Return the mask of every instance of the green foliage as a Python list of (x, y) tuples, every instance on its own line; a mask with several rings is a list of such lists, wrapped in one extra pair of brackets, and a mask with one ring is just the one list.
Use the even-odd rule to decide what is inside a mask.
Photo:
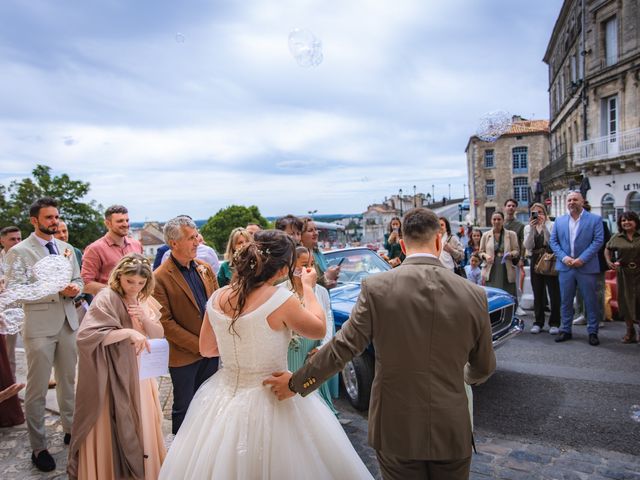
[(70, 243), (81, 249), (104, 234), (105, 230), (102, 213), (103, 207), (92, 200), (87, 203), (81, 201), (89, 191), (90, 183), (72, 179), (66, 174), (52, 176), (50, 167), (38, 164), (32, 171), (32, 178), (25, 178), (19, 181), (12, 181), (8, 188), (0, 184), (0, 227), (15, 225), (21, 229), (24, 238), (32, 232), (33, 228), (29, 220), (29, 207), (37, 199), (44, 196), (49, 196), (58, 200), (60, 215), (67, 225), (69, 232)]
[(225, 252), (230, 232), (237, 227), (246, 227), (247, 224), (252, 223), (258, 224), (263, 228), (271, 228), (270, 222), (262, 216), (257, 206), (250, 206), (248, 207), (236, 205), (231, 206), (221, 209), (204, 224), (200, 230), (207, 243), (212, 244), (215, 248), (221, 254)]

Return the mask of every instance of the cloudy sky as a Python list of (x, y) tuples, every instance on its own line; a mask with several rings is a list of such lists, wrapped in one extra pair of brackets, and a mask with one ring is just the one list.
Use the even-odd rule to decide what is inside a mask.
[[(258, 204), (263, 214), (360, 212), (401, 188), (407, 193), (415, 186), (426, 194), (434, 184), (436, 196), (461, 195), (467, 179), (464, 149), (480, 118), (489, 111), (504, 110), (530, 118), (548, 118), (547, 69), (541, 61), (562, 0), (279, 0), (207, 1), (121, 0), (1, 0), (0, 5), (0, 184), (25, 176), (39, 163), (91, 183), (90, 197), (106, 206), (117, 202), (128, 206), (132, 220), (165, 219), (184, 212), (203, 219), (229, 204)], [(296, 28), (310, 30), (322, 43), (323, 61), (318, 67), (302, 68), (288, 49), (288, 34)]]

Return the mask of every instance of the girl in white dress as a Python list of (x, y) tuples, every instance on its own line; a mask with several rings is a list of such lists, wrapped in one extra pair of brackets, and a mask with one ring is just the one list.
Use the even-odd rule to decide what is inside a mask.
[(295, 263), (295, 244), (284, 232), (268, 230), (256, 233), (254, 239), (237, 253), (234, 262), (237, 273), (230, 286), (216, 291), (209, 300), (200, 338), (200, 352), (206, 356), (220, 355), (223, 367), (200, 387), (191, 403), (185, 419), (167, 455), (160, 475), (161, 479), (349, 479), (372, 478), (357, 454), (336, 418), (315, 393), (305, 398), (297, 396), (281, 403), (262, 382), (274, 372), (287, 370), (287, 352), (292, 330), (308, 338), (323, 339), (326, 329), (324, 313), (313, 293), (316, 273), (312, 268), (302, 271), (304, 305), (288, 291), (273, 285), (287, 275), (291, 279)]

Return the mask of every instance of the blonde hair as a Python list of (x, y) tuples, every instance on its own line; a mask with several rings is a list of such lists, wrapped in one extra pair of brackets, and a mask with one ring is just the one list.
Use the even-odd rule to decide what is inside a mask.
[(533, 209), (534, 208), (540, 208), (543, 212), (546, 218), (547, 216), (548, 218), (548, 213), (546, 207), (541, 203), (533, 203), (529, 208), (530, 213)]
[(120, 295), (124, 296), (124, 291), (121, 286), (120, 277), (127, 276), (138, 275), (146, 279), (146, 283), (139, 294), (139, 299), (143, 300), (149, 297), (153, 291), (155, 284), (150, 261), (139, 253), (130, 253), (120, 259), (118, 263), (111, 273), (108, 282), (108, 286)]
[(235, 247), (238, 237), (242, 236), (249, 242), (253, 241), (253, 237), (245, 228), (241, 227), (237, 227), (232, 230), (229, 237), (224, 257), (227, 262), (232, 263)]

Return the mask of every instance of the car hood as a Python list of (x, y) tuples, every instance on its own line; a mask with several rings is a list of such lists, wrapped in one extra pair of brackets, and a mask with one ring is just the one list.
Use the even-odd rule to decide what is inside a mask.
[[(348, 284), (333, 288), (330, 292), (332, 311), (340, 313), (348, 317), (360, 293), (360, 284)], [(487, 295), (489, 312), (503, 308), (516, 302), (513, 297), (503, 290), (491, 287), (483, 287)]]

